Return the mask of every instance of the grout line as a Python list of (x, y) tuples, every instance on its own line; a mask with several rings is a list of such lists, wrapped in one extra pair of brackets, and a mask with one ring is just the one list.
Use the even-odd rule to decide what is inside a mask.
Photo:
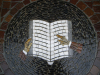
[(84, 12), (88, 7), (88, 5), (86, 8), (82, 10)]
[(0, 31), (5, 31), (7, 30), (0, 29)]
[(22, 1), (3, 1), (6, 2), (24, 2)]
[(98, 5), (91, 5), (94, 6), (100, 6), (100, 4)]
[(96, 23), (93, 25), (100, 23), (100, 21)]
[(79, 0), (78, 0), (76, 4), (74, 5), (77, 6), (77, 4), (81, 1)]
[[(1, 17), (2, 19), (1, 15), (3, 6), (3, 2), (2, 0), (1, 9), (0, 18), (0, 22), (1, 22)], [(0, 28), (1, 26), (2, 23), (0, 23)]]

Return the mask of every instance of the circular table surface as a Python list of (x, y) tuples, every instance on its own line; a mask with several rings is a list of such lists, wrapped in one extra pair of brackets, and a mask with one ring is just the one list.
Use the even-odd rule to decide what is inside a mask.
[[(68, 75), (66, 74), (73, 75), (86, 75), (92, 66), (95, 58), (97, 49), (96, 48), (96, 34), (92, 25), (89, 20), (86, 16), (82, 11), (72, 4), (67, 2), (54, 0), (39, 0), (41, 1), (34, 2), (28, 5), (19, 11), (13, 18), (9, 24), (8, 28), (6, 32), (4, 46), (4, 51), (5, 57), (9, 66), (15, 75)], [(59, 20), (71, 20), (72, 22), (72, 41), (75, 42), (83, 44), (83, 48), (81, 53), (80, 54), (74, 51), (73, 56), (74, 57), (69, 58), (65, 58), (54, 61), (54, 64), (51, 66), (44, 60), (40, 58), (35, 57), (31, 57), (27, 56), (27, 58), (25, 61), (21, 60), (18, 56), (21, 50), (22, 51), (24, 48), (24, 44), (25, 42), (28, 38), (29, 32), (28, 34), (29, 28), (28, 30), (30, 20), (44, 20), (50, 22), (51, 22)]]

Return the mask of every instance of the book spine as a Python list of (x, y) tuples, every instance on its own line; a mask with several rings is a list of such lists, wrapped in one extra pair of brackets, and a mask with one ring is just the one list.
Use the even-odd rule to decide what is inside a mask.
[(50, 27), (51, 24), (49, 22), (49, 30), (50, 42), (50, 62), (51, 60), (51, 25)]

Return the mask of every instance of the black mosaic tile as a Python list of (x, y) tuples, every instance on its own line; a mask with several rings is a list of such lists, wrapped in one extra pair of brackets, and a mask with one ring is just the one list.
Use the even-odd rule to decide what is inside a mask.
[[(7, 61), (9, 66), (15, 75), (67, 75), (68, 72), (69, 74), (70, 75), (86, 75), (92, 66), (95, 58), (96, 48), (96, 37), (94, 29), (92, 26), (92, 25), (88, 19), (82, 11), (75, 6), (67, 2), (60, 1), (56, 0), (40, 0), (36, 2), (34, 2), (25, 7), (17, 13), (11, 21), (6, 32), (5, 36), (4, 49), (5, 57)], [(22, 61), (18, 56), (20, 52), (20, 51), (24, 49), (24, 44), (27, 39), (29, 34), (28, 35), (29, 28), (28, 30), (29, 25), (29, 21), (35, 19), (44, 20), (50, 22), (52, 22), (58, 20), (71, 20), (72, 22), (72, 40), (75, 42), (82, 43), (83, 45), (83, 49), (81, 54), (78, 54), (78, 53), (74, 51), (73, 56), (72, 58), (65, 58), (55, 61), (53, 65), (51, 66), (49, 66), (45, 60), (39, 58), (33, 57), (29, 57), (29, 55), (25, 61)]]

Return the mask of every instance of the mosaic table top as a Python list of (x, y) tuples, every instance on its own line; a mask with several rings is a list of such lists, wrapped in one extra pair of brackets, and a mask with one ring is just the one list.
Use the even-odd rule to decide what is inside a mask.
[[(4, 54), (7, 62), (9, 66), (15, 75), (68, 75), (66, 74), (73, 75), (86, 75), (89, 71), (95, 59), (97, 49), (96, 48), (96, 34), (92, 25), (87, 17), (82, 11), (72, 4), (67, 2), (54, 0), (56, 1), (50, 0), (39, 0), (41, 1), (34, 2), (28, 5), (19, 11), (13, 18), (9, 24), (8, 28), (5, 35), (4, 50)], [(80, 54), (74, 51), (73, 53), (73, 57), (69, 58), (65, 58), (54, 61), (54, 64), (50, 66), (46, 61), (40, 58), (27, 56), (27, 58), (25, 61), (21, 60), (18, 56), (20, 52), (24, 49), (24, 44), (27, 39), (28, 39), (29, 31), (29, 21), (32, 20), (44, 20), (48, 22), (53, 22), (59, 20), (71, 20), (72, 22), (72, 41), (75, 42), (83, 44), (83, 48), (81, 53)]]

